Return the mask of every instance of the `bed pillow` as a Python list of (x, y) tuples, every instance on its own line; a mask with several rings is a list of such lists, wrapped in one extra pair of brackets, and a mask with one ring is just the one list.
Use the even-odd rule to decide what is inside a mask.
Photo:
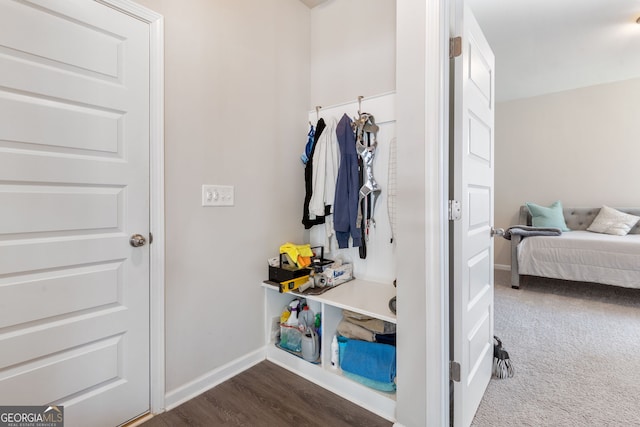
[(602, 206), (600, 211), (587, 230), (592, 232), (623, 236), (629, 233), (631, 229), (640, 219), (640, 217), (625, 213), (607, 206)]
[(532, 225), (535, 227), (549, 227), (558, 228), (563, 231), (570, 231), (566, 224), (563, 213), (562, 203), (558, 200), (548, 207), (540, 206), (530, 202), (525, 203), (532, 216)]

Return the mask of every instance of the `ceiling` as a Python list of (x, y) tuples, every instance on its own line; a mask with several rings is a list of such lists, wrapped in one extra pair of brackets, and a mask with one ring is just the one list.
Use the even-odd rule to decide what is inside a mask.
[(640, 0), (466, 0), (481, 26), (496, 56), (496, 98), (497, 102), (528, 97), (598, 84), (640, 77), (640, 26), (635, 21), (640, 15)]
[(328, 0), (299, 0), (303, 3), (308, 7), (311, 8), (313, 8), (327, 1)]

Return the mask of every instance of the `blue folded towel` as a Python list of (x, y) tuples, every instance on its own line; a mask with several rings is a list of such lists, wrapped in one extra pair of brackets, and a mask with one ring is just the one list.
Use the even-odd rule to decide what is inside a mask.
[(396, 348), (390, 345), (356, 340), (349, 340), (345, 348), (341, 365), (342, 370), (376, 381), (383, 383), (390, 383), (394, 381), (396, 374)]
[(360, 376), (343, 370), (343, 375), (347, 378), (351, 379), (360, 383), (368, 387), (378, 390), (386, 392), (396, 392), (396, 384), (393, 382), (388, 383), (384, 383), (366, 378)]

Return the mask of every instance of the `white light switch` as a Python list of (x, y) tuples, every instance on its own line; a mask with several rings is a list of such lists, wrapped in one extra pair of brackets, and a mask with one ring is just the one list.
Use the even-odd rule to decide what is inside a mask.
[(225, 185), (202, 185), (202, 206), (234, 206), (234, 187)]

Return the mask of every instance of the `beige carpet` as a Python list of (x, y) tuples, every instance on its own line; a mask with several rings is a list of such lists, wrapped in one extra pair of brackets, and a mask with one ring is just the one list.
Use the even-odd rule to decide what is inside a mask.
[(515, 377), (508, 379), (492, 379), (472, 424), (477, 427), (526, 426), (640, 426), (640, 290), (593, 284), (524, 277), (519, 290), (510, 289), (508, 271), (496, 271), (495, 304), (495, 335), (501, 338), (515, 368)]

